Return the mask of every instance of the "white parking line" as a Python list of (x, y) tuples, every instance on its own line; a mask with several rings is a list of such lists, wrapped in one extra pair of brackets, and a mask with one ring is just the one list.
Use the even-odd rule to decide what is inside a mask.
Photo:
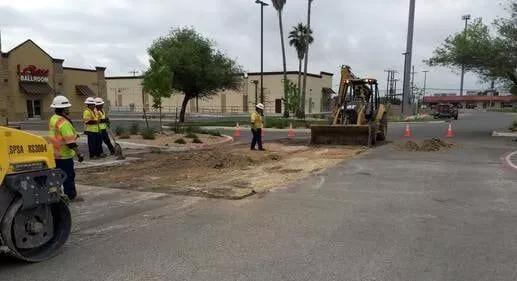
[(512, 167), (512, 168), (517, 170), (517, 164), (512, 162), (512, 159), (510, 159), (514, 156), (517, 156), (517, 151), (515, 151), (509, 154), (505, 157), (505, 160), (510, 167)]

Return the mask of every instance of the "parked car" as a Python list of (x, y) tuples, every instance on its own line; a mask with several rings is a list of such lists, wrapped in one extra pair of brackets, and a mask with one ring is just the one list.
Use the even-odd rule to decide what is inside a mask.
[(454, 118), (456, 121), (458, 118), (458, 109), (456, 108), (451, 104), (439, 104), (435, 107), (433, 115), (435, 119), (447, 119)]

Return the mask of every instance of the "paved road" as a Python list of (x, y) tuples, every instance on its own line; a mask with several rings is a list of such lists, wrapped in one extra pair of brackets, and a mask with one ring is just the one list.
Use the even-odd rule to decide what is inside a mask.
[[(397, 151), (391, 144), (382, 146), (353, 160), (285, 188), (241, 201), (229, 201), (202, 199), (187, 202), (185, 197), (172, 196), (138, 201), (134, 208), (156, 204), (151, 209), (129, 212), (126, 217), (106, 218), (106, 214), (98, 214), (100, 220), (76, 231), (63, 254), (52, 260), (41, 264), (25, 265), (6, 260), (0, 261), (1, 280), (430, 280), (517, 280), (515, 262), (517, 258), (517, 171), (502, 164), (501, 156), (517, 149), (516, 143), (508, 139), (490, 137), (491, 129), (506, 127), (512, 116), (494, 113), (472, 113), (453, 123), (459, 147), (449, 152), (430, 153)], [(419, 124), (412, 127), (415, 138), (439, 137), (445, 134), (445, 124)], [(390, 128), (389, 137), (399, 141), (405, 127), (397, 125)]]

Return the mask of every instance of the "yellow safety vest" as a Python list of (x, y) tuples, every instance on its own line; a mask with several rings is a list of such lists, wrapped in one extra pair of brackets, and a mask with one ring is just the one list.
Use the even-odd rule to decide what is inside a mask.
[[(99, 121), (100, 120), (104, 119), (106, 118), (106, 114), (105, 112), (100, 110), (96, 110), (97, 116)], [(99, 123), (99, 129), (102, 130), (106, 130), (108, 126), (108, 124), (106, 123)]]
[(97, 121), (99, 120), (97, 115), (95, 112), (88, 108), (87, 107), (83, 113), (84, 129), (85, 132), (90, 132), (97, 133), (100, 131), (99, 128), (99, 124), (87, 124), (88, 121), (92, 121), (93, 120)]
[(262, 117), (258, 112), (254, 111), (251, 115), (251, 126), (254, 130), (255, 129), (263, 128), (263, 122)]
[(54, 155), (55, 159), (69, 159), (75, 157), (75, 151), (67, 146), (67, 144), (75, 143), (78, 137), (75, 129), (72, 123), (62, 116), (55, 114), (51, 118), (49, 122), (49, 140), (53, 146), (54, 150)]

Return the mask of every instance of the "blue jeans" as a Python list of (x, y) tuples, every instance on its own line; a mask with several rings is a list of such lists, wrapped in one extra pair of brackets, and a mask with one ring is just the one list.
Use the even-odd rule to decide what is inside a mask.
[(100, 156), (102, 153), (102, 141), (100, 133), (88, 132), (87, 130), (85, 133), (87, 136), (89, 153), (89, 157), (91, 158), (96, 156)]
[(255, 149), (255, 147), (258, 143), (258, 148), (261, 149), (263, 149), (262, 138), (262, 129), (258, 128), (260, 129), (252, 130), (252, 136), (253, 134), (251, 145), (251, 149)]
[(67, 177), (64, 182), (63, 185), (63, 189), (64, 193), (68, 196), (68, 198), (72, 200), (72, 199), (76, 198), (77, 195), (75, 183), (75, 173), (73, 157), (69, 159), (55, 159), (56, 163), (56, 167), (60, 169), (66, 173)]

